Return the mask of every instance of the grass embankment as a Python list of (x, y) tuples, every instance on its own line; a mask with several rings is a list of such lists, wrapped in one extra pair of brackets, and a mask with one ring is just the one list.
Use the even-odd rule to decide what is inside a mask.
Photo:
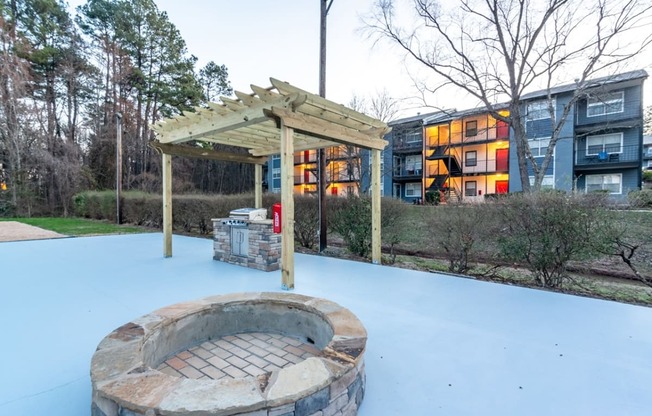
[(118, 225), (103, 221), (80, 218), (54, 218), (47, 217), (43, 218), (2, 218), (0, 221), (15, 221), (23, 223), (70, 236), (84, 236), (95, 235), (118, 234), (128, 234), (148, 232), (153, 231), (145, 228), (126, 225)]

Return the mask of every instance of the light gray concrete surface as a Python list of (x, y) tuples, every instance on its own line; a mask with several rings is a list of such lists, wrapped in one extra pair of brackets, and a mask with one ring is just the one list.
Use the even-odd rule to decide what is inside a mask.
[[(296, 293), (329, 299), (353, 311), (368, 330), (366, 361), (367, 391), (359, 415), (649, 415), (652, 402), (652, 309), (648, 308), (362, 263), (300, 254), (296, 256)], [(22, 416), (47, 414), (54, 416), (89, 415), (91, 402), (90, 359), (99, 341), (119, 325), (166, 305), (217, 294), (247, 291), (280, 291), (280, 272), (264, 272), (212, 261), (212, 240), (174, 236), (174, 257), (162, 258), (162, 234), (131, 235), (4, 243), (0, 245), (0, 325), (2, 329), (0, 387), (0, 415)]]

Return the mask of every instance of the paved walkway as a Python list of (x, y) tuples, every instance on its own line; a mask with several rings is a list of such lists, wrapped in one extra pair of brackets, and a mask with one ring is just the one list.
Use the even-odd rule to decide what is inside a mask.
[(66, 236), (58, 233), (15, 221), (0, 221), (0, 242), (21, 241), (42, 239), (61, 238)]
[[(367, 388), (359, 416), (502, 415), (555, 416), (609, 415), (648, 416), (652, 407), (652, 308), (647, 308), (428, 273), (336, 259), (298, 254), (296, 258), (296, 293), (329, 299), (351, 310), (365, 325), (369, 336), (365, 355)], [(262, 272), (213, 261), (211, 240), (173, 236), (174, 257), (162, 258), (162, 234), (143, 234), (0, 243), (0, 326), (2, 330), (0, 392), (0, 415), (87, 416), (90, 412), (91, 388), (89, 374), (90, 360), (99, 342), (113, 329), (163, 306), (213, 295), (249, 291), (280, 291), (281, 272)]]

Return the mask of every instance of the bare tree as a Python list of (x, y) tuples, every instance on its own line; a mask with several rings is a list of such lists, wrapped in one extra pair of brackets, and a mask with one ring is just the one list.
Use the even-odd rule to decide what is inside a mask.
[(644, 134), (647, 135), (652, 135), (652, 105), (646, 107), (644, 115)]
[[(459, 0), (454, 8), (444, 9), (441, 2), (434, 0), (412, 0), (420, 23), (408, 29), (401, 23), (393, 0), (378, 0), (374, 13), (366, 22), (372, 32), (398, 46), (430, 73), (435, 75), (434, 83), (423, 83), (431, 93), (448, 86), (455, 87), (479, 101), (496, 119), (509, 123), (513, 131), (521, 183), (524, 191), (530, 191), (528, 161), (535, 173), (534, 190), (539, 190), (564, 124), (576, 101), (586, 94), (591, 78), (614, 73), (620, 65), (630, 61), (650, 45), (652, 36), (648, 28), (652, 17), (652, 5), (649, 1), (631, 0), (591, 0), (587, 1), (557, 0)], [(548, 109), (551, 115), (552, 133), (545, 157), (539, 164), (530, 151), (525, 128), (525, 110), (522, 104), (522, 95), (533, 88), (543, 88), (547, 90)], [(557, 112), (551, 86), (563, 80), (571, 73), (576, 85), (572, 98)], [(500, 113), (495, 103), (496, 99), (506, 101), (510, 114)]]
[[(399, 111), (399, 100), (391, 96), (387, 90), (384, 89), (379, 91), (367, 99), (367, 98), (354, 94), (349, 102), (348, 106), (357, 111), (367, 114), (384, 122), (388, 122), (395, 118)], [(370, 170), (362, 165), (361, 149), (351, 146), (347, 146), (343, 150), (347, 156), (347, 165), (346, 163), (347, 172), (353, 172), (358, 179), (355, 183), (358, 191), (367, 192), (369, 189), (361, 189), (362, 182), (371, 182), (364, 179), (370, 176)], [(391, 166), (385, 166), (384, 171), (380, 174), (391, 176)]]
[(379, 91), (377, 91), (375, 95), (370, 97), (368, 109), (367, 110), (370, 115), (384, 122), (389, 122), (395, 118), (399, 111), (399, 102), (396, 98), (392, 97), (386, 89)]

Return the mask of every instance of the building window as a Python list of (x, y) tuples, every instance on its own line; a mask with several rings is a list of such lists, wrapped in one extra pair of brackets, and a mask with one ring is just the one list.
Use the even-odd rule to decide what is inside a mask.
[(413, 155), (409, 156), (406, 156), (405, 161), (405, 165), (407, 174), (413, 174), (420, 175), (422, 170), (422, 159), (421, 155)]
[(280, 179), (281, 177), (281, 169), (279, 168), (273, 168), (272, 171), (272, 179)]
[(540, 139), (532, 139), (528, 141), (530, 148), (533, 157), (541, 157), (545, 156), (550, 142), (550, 138), (542, 138)]
[(406, 143), (411, 143), (420, 142), (422, 139), (422, 131), (419, 127), (419, 129), (415, 129), (407, 132), (405, 134), (405, 139)]
[(418, 183), (407, 183), (405, 189), (405, 193), (406, 197), (421, 197), (421, 183), (416, 182)]
[(476, 196), (477, 194), (477, 182), (475, 181), (468, 181), (466, 182), (465, 183), (465, 196)]
[[(544, 190), (549, 190), (554, 189), (554, 176), (552, 175), (545, 175), (543, 179), (541, 185), (541, 189)], [(535, 178), (534, 176), (529, 176), (529, 178), (530, 186), (534, 186)]]
[(465, 166), (469, 167), (478, 165), (477, 164), (477, 151), (467, 151), (465, 154)]
[(623, 137), (623, 133), (613, 133), (615, 134), (610, 134), (591, 136), (587, 136), (586, 155), (595, 155), (614, 153), (621, 153)]
[(589, 97), (587, 104), (587, 117), (592, 117), (623, 112), (624, 110), (624, 91), (603, 94), (593, 97)]
[[(547, 119), (551, 119), (551, 113), (549, 109), (549, 104), (550, 104), (548, 100), (542, 100), (533, 102), (527, 104), (526, 113), (526, 117), (528, 121)], [(552, 100), (552, 105), (553, 111), (555, 108), (555, 100)]]
[(465, 135), (467, 137), (476, 136), (478, 132), (477, 125), (477, 121), (473, 120), (475, 121), (468, 121), (466, 122)]
[(607, 174), (603, 175), (586, 175), (586, 192), (601, 191), (607, 191), (611, 194), (622, 194), (622, 174)]

